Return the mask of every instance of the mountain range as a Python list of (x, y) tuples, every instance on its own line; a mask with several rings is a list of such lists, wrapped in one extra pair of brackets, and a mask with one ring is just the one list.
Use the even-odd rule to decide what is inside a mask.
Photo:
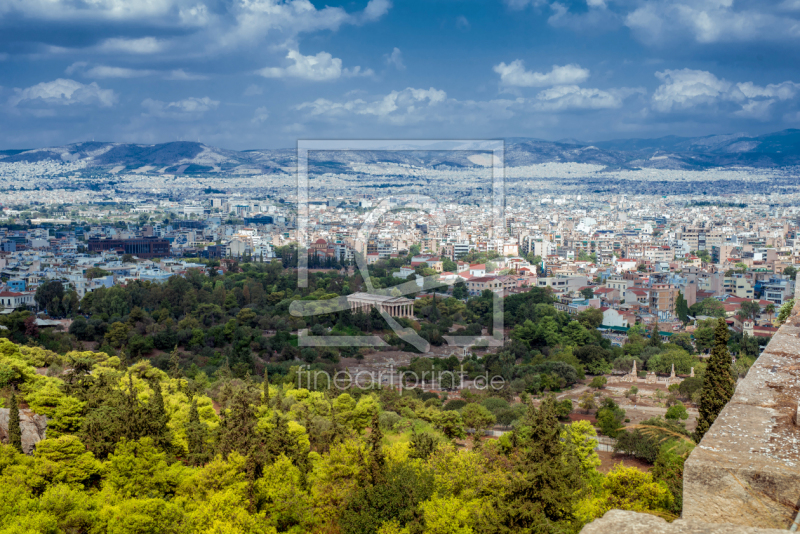
[[(655, 168), (696, 170), (715, 167), (774, 167), (800, 165), (800, 129), (790, 129), (753, 137), (744, 133), (698, 137), (682, 137), (670, 136), (653, 139), (622, 139), (592, 143), (569, 139), (554, 141), (517, 137), (505, 139), (505, 165), (520, 166), (552, 162), (570, 162), (603, 165), (608, 168)], [(117, 172), (137, 170), (141, 172), (167, 172), (181, 174), (230, 173), (277, 173), (292, 172), (296, 163), (296, 152), (292, 149), (266, 149), (239, 151), (217, 148), (200, 143), (182, 141), (151, 145), (97, 142), (82, 142), (58, 147), (0, 151), (0, 162), (82, 161), (100, 171)], [(357, 152), (325, 151), (309, 154), (309, 167), (312, 172), (354, 172), (352, 165), (362, 163), (395, 163), (431, 168), (481, 167), (481, 158), (476, 159), (474, 152), (409, 150), (405, 151), (361, 151)]]

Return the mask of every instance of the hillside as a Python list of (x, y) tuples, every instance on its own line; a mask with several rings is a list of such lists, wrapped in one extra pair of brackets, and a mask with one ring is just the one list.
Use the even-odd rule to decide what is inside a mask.
[[(800, 164), (800, 130), (791, 129), (753, 137), (742, 133), (691, 138), (670, 136), (654, 139), (623, 139), (590, 143), (574, 140), (549, 141), (529, 138), (506, 138), (505, 163), (509, 166), (521, 166), (552, 162), (570, 162), (603, 165), (614, 168), (635, 168), (640, 167), (686, 169), (738, 166), (770, 167)], [(290, 172), (297, 160), (293, 149), (235, 151), (213, 147), (201, 143), (180, 141), (153, 145), (91, 142), (21, 151), (17, 150), (0, 151), (0, 162), (24, 162), (55, 161), (82, 162), (114, 172), (140, 169), (152, 172), (193, 173), (233, 173), (240, 174)], [(317, 151), (310, 155), (310, 170), (320, 172), (353, 172), (353, 164), (391, 163), (432, 168), (445, 166), (454, 168), (479, 166), (469, 158), (475, 152), (398, 150), (394, 151)]]

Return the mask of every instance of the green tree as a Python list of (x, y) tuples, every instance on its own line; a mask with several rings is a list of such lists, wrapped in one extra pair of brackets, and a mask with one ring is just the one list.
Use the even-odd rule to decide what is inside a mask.
[(454, 298), (463, 300), (469, 297), (468, 289), (467, 289), (466, 285), (463, 281), (459, 281), (454, 284), (453, 289), (453, 296)]
[(207, 425), (200, 420), (197, 408), (197, 403), (196, 399), (192, 398), (192, 402), (190, 407), (189, 418), (186, 428), (186, 435), (188, 447), (188, 461), (189, 465), (196, 466), (204, 465), (210, 458), (207, 448), (206, 442), (208, 433)]
[(741, 303), (739, 311), (737, 312), (737, 316), (743, 320), (750, 320), (755, 321), (761, 312), (761, 308), (758, 302), (746, 301)]
[(586, 287), (582, 289), (581, 288), (580, 292), (582, 296), (586, 299), (592, 299), (594, 296), (594, 292), (593, 288), (589, 287)]
[(729, 337), (728, 327), (724, 319), (720, 318), (715, 329), (715, 343), (705, 371), (700, 403), (698, 420), (694, 438), (698, 444), (732, 396), (735, 388), (735, 381), (731, 371), (732, 360), (727, 345)]
[(797, 269), (793, 266), (788, 266), (783, 270), (783, 274), (787, 276), (791, 279), (795, 279), (797, 273)]
[(776, 310), (776, 307), (774, 303), (771, 303), (764, 307), (764, 313), (766, 313), (769, 317), (770, 322), (771, 322)]
[(594, 376), (590, 382), (588, 386), (598, 390), (602, 388), (606, 385), (607, 381), (606, 376)]
[(685, 324), (689, 322), (689, 307), (687, 302), (682, 293), (679, 291), (676, 299), (675, 306), (676, 314), (681, 321)]
[(572, 519), (575, 505), (580, 497), (583, 484), (581, 464), (573, 448), (561, 439), (561, 427), (558, 422), (554, 397), (546, 397), (538, 409), (531, 404), (525, 423), (529, 428), (528, 437), (524, 442), (524, 451), (519, 465), (520, 475), (513, 483), (507, 495), (497, 504), (500, 523), (505, 532), (559, 532), (567, 528)]
[(790, 300), (784, 303), (781, 307), (779, 311), (778, 318), (777, 318), (779, 323), (782, 324), (788, 319), (794, 306), (794, 299), (790, 299)]
[(10, 401), (9, 412), (9, 423), (8, 428), (9, 444), (20, 452), (23, 452), (22, 445), (21, 435), (20, 417), (18, 403), (16, 395), (12, 393)]
[(476, 403), (471, 403), (464, 407), (462, 411), (462, 416), (465, 426), (473, 429), (473, 446), (479, 446), (482, 437), (486, 430), (495, 424), (496, 420), (495, 416), (485, 407)]
[(384, 479), (385, 475), (386, 461), (382, 445), (383, 435), (379, 422), (379, 414), (376, 410), (372, 417), (371, 430), (369, 437), (369, 448), (368, 471), (370, 478), (370, 482), (374, 485), (380, 484)]
[(438, 429), (449, 439), (464, 438), (466, 434), (465, 434), (463, 421), (460, 414), (454, 410), (449, 410), (445, 409), (434, 417), (434, 426)]
[(658, 327), (658, 322), (656, 321), (653, 325), (651, 329), (649, 343), (648, 341), (648, 346), (656, 347), (657, 348), (661, 348), (662, 344), (660, 333)]
[(665, 419), (670, 420), (678, 421), (679, 420), (686, 420), (688, 417), (688, 413), (685, 407), (682, 402), (678, 402), (670, 407), (667, 411), (665, 415)]

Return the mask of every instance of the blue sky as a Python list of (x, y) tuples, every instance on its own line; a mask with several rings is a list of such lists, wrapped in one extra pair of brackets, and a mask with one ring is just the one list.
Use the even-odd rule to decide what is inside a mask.
[(575, 138), (585, 140), (744, 132), (755, 134), (800, 126), (800, 0), (364, 0), (320, 2), (289, 0), (0, 0), (0, 148), (29, 148), (90, 140), (150, 143), (190, 139), (230, 149), (293, 147), (297, 138), (492, 138), (518, 136), (548, 139)]

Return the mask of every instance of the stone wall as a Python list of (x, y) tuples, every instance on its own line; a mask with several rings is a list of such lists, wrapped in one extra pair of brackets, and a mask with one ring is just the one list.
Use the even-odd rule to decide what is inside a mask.
[(800, 502), (800, 428), (797, 424), (797, 412), (800, 399), (800, 298), (796, 298), (796, 305), (790, 318), (779, 330), (743, 380), (738, 384), (734, 395), (686, 462), (684, 474), (684, 501), (683, 518), (715, 523), (733, 523), (764, 528), (788, 529), (796, 516)]
[(611, 510), (601, 518), (592, 522), (584, 527), (580, 534), (779, 534), (785, 534), (785, 530), (757, 528), (728, 523), (710, 523), (689, 519), (680, 519), (670, 523), (661, 518), (652, 515), (627, 511)]

